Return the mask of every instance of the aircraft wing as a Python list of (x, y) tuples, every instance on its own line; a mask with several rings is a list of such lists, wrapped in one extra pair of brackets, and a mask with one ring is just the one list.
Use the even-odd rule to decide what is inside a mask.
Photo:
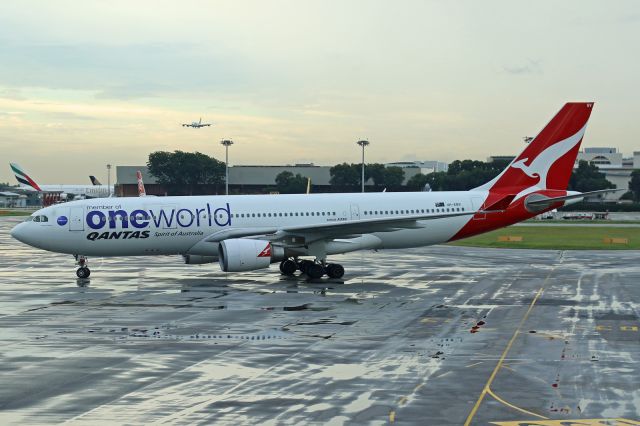
[(307, 243), (319, 240), (341, 238), (350, 238), (364, 234), (383, 232), (390, 232), (402, 229), (414, 229), (423, 227), (418, 221), (424, 221), (481, 214), (499, 213), (503, 210), (495, 210), (487, 211), (480, 211), (455, 212), (447, 213), (408, 215), (380, 218), (349, 220), (336, 222), (289, 226), (282, 227), (240, 228), (227, 229), (215, 232), (204, 239), (208, 242), (218, 242), (231, 238), (243, 238), (250, 237), (272, 241), (284, 242), (297, 239), (294, 237), (302, 237)]

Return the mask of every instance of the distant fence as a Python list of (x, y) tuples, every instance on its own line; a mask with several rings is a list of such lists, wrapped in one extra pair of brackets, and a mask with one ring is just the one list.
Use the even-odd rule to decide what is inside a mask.
[(498, 236), (498, 241), (501, 242), (521, 242), (523, 241), (523, 237), (521, 236)]
[(608, 244), (629, 244), (629, 240), (628, 238), (614, 237), (607, 237), (603, 238), (603, 243)]

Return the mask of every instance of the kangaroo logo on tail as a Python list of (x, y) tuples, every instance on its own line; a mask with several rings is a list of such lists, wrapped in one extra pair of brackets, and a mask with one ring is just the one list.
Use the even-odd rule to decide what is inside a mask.
[(514, 162), (510, 167), (522, 170), (529, 178), (539, 178), (537, 183), (525, 189), (518, 194), (517, 198), (539, 189), (547, 189), (548, 186), (547, 179), (549, 172), (555, 162), (573, 149), (581, 142), (586, 129), (586, 123), (577, 133), (561, 141), (550, 146), (543, 151), (531, 161), (531, 165), (526, 165), (528, 157)]
[(475, 189), (484, 190), (501, 194), (517, 194), (516, 200), (523, 196), (536, 191), (546, 189), (553, 189), (566, 190), (579, 147), (585, 133), (588, 119), (592, 110), (593, 103), (567, 103), (514, 160), (506, 169), (491, 181)]
[(528, 176), (532, 178), (538, 178), (541, 176), (537, 173), (532, 171), (530, 167), (525, 164), (528, 160), (528, 158), (524, 158), (512, 164), (511, 167), (521, 169)]

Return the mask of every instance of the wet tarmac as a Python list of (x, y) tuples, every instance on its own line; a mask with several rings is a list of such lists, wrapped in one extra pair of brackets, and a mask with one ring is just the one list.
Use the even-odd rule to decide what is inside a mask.
[(21, 218), (0, 218), (0, 423), (168, 424), (360, 424), (487, 425), (538, 425), (556, 419), (620, 419), (617, 424), (640, 424), (640, 252), (503, 250), (440, 246), (399, 251), (357, 253), (334, 258), (347, 269), (344, 282), (281, 277), (274, 265), (268, 270), (239, 274), (222, 274), (217, 264), (190, 266), (177, 257), (90, 259), (91, 280), (77, 281), (71, 257), (32, 249), (11, 239), (7, 231)]

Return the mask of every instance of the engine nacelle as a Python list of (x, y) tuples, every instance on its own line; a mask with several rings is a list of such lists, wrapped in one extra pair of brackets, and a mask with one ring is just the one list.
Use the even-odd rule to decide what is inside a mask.
[(197, 255), (185, 254), (183, 256), (185, 264), (203, 264), (216, 262), (219, 258), (215, 256), (207, 256)]
[(281, 247), (273, 246), (269, 241), (250, 239), (228, 239), (219, 243), (219, 263), (222, 271), (227, 272), (241, 272), (267, 268), (271, 263), (284, 258), (284, 249)]

